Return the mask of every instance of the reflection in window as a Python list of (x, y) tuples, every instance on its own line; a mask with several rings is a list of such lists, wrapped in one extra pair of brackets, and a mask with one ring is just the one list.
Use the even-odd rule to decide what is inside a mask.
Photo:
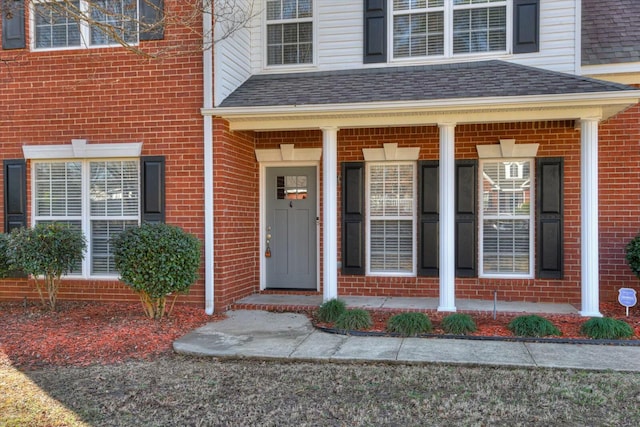
[(282, 200), (299, 200), (306, 199), (308, 194), (308, 183), (307, 176), (277, 176), (276, 179), (277, 199)]

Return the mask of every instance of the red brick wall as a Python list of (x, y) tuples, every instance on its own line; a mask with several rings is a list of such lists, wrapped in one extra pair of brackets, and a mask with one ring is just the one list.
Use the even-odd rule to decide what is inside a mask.
[[(139, 49), (150, 55), (161, 55), (156, 59), (126, 51), (122, 47), (31, 52), (26, 49), (0, 51), (0, 159), (22, 159), (22, 145), (70, 144), (72, 139), (87, 139), (89, 143), (143, 142), (142, 155), (164, 155), (166, 159), (166, 221), (203, 238), (203, 121), (199, 110), (202, 106), (202, 53), (197, 48), (199, 41), (197, 33), (202, 20), (195, 20), (193, 29), (169, 25), (165, 30), (165, 40), (140, 42)], [(118, 281), (74, 280), (63, 283), (60, 296), (64, 299), (107, 300), (134, 300), (138, 297)], [(0, 282), (0, 299), (19, 299), (35, 296), (26, 281), (4, 280)], [(201, 280), (193, 286), (189, 296), (181, 296), (178, 300), (204, 306), (204, 288)], [(173, 0), (165, 2), (168, 14), (187, 12), (185, 4)], [(0, 196), (0, 224), (3, 224), (3, 200)], [(31, 202), (28, 198), (29, 222), (31, 218)], [(4, 183), (0, 173), (0, 190)]]
[(626, 262), (626, 244), (640, 233), (640, 105), (636, 105), (602, 123), (599, 128), (599, 159), (600, 163), (599, 174), (599, 194), (600, 204), (599, 208), (600, 228), (600, 273), (601, 299), (609, 301), (617, 301), (619, 287), (633, 287), (640, 293), (640, 280), (634, 276)]
[(255, 145), (253, 132), (230, 132), (225, 121), (216, 119), (214, 123), (214, 261), (215, 281), (214, 300), (216, 310), (225, 310), (233, 301), (259, 291), (259, 262), (258, 253), (260, 245), (259, 237), (259, 172), (254, 150)]
[[(567, 302), (579, 304), (581, 295), (580, 272), (580, 133), (571, 120), (550, 122), (487, 124), (481, 125), (460, 125), (456, 127), (456, 159), (477, 158), (476, 144), (497, 144), (500, 139), (516, 139), (516, 143), (539, 143), (538, 157), (563, 157), (565, 161), (564, 210), (564, 278), (560, 280), (457, 279), (455, 295), (459, 298), (491, 299), (497, 290), (499, 299), (546, 302)], [(618, 286), (637, 286), (637, 280), (631, 274), (624, 260), (624, 246), (640, 229), (639, 219), (640, 200), (639, 196), (640, 152), (639, 148), (640, 134), (640, 107), (636, 107), (605, 122), (600, 127), (600, 190), (601, 248), (600, 255), (602, 300), (615, 301)], [(421, 148), (420, 159), (437, 159), (439, 155), (438, 130), (435, 126), (368, 129), (342, 129), (338, 135), (338, 161), (363, 161), (362, 148), (380, 148), (384, 142), (394, 142), (402, 146), (417, 146)], [(439, 290), (438, 278), (340, 276), (338, 293), (344, 295), (422, 296), (437, 297)], [(256, 145), (262, 148), (273, 148), (282, 143), (294, 143), (299, 147), (321, 146), (321, 133), (314, 131), (302, 132), (276, 132), (259, 134)]]

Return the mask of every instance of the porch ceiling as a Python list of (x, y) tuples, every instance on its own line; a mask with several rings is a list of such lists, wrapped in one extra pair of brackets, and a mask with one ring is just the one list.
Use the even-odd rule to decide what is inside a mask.
[(640, 101), (640, 90), (629, 86), (499, 61), (485, 61), (472, 63), (409, 67), (373, 68), (358, 70), (253, 76), (216, 108), (202, 110), (203, 114), (226, 118), (233, 130), (258, 130), (368, 127), (422, 125), (445, 123), (483, 123), (594, 118), (605, 119)]

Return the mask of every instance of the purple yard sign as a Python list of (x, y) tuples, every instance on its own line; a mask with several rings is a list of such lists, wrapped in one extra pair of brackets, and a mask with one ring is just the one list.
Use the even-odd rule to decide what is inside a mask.
[(629, 307), (635, 306), (637, 302), (636, 291), (630, 288), (620, 288), (619, 293), (618, 300), (620, 304), (626, 307), (626, 315), (629, 316)]

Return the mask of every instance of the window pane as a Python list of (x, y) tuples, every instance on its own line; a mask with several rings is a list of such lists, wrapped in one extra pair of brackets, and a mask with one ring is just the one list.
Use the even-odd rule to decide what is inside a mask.
[(409, 273), (413, 271), (413, 249), (414, 245), (413, 228), (414, 206), (414, 164), (370, 164), (368, 168), (368, 197), (370, 245), (369, 250), (371, 272), (400, 272)]
[(516, 274), (525, 275), (530, 273), (531, 263), (531, 251), (530, 230), (532, 218), (531, 177), (531, 161), (509, 161), (485, 162), (482, 166), (482, 210), (483, 220), (482, 224), (483, 274)]
[(117, 40), (120, 39), (128, 43), (134, 43), (138, 41), (137, 20), (137, 0), (93, 0), (90, 4), (90, 15), (95, 24), (91, 26), (90, 33), (90, 45), (101, 45), (118, 44)]
[(90, 212), (92, 216), (137, 216), (139, 208), (138, 162), (130, 161), (117, 161), (113, 162), (90, 162)]
[(277, 20), (281, 19), (282, 16), (281, 11), (281, 0), (271, 0), (267, 1), (267, 20)]
[(379, 221), (371, 221), (370, 228), (370, 249), (371, 253), (370, 258), (370, 270), (373, 272), (411, 272), (413, 269), (412, 265), (413, 261), (413, 226), (411, 221), (395, 221), (385, 220)]
[(62, 217), (77, 216), (81, 215), (82, 206), (81, 195), (81, 165), (77, 162), (58, 162), (54, 163), (35, 163), (35, 213), (36, 217)]
[(134, 221), (111, 220), (107, 221), (101, 220), (91, 221), (91, 274), (110, 275), (117, 275), (114, 263), (111, 246), (111, 238), (112, 238), (126, 229), (137, 226), (138, 222)]
[(74, 20), (69, 10), (79, 11), (79, 1), (72, 1), (68, 3), (62, 3), (54, 2), (50, 3), (36, 4), (34, 9), (35, 15), (35, 44), (36, 48), (48, 48), (80, 46), (80, 27), (78, 21)]
[(462, 9), (454, 10), (453, 21), (453, 53), (488, 52), (486, 51), (506, 50), (506, 7), (494, 7), (490, 8)]

